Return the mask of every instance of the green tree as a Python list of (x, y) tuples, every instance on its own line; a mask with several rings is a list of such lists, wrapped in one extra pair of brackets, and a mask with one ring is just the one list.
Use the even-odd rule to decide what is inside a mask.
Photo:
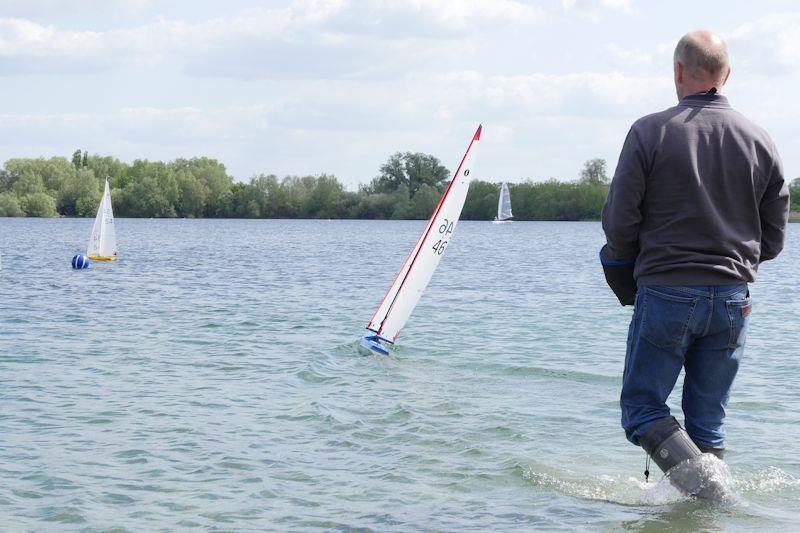
[(393, 196), (386, 193), (369, 193), (363, 190), (358, 196), (356, 201), (349, 209), (350, 218), (373, 219), (391, 219), (395, 204)]
[(227, 216), (238, 218), (258, 218), (261, 216), (262, 196), (256, 187), (252, 184), (236, 183), (230, 189), (231, 194), (229, 211)]
[(267, 175), (262, 174), (251, 178), (251, 185), (257, 189), (261, 197), (262, 204), (261, 209), (261, 216), (267, 218), (278, 218), (286, 216), (285, 209), (287, 201), (285, 192), (281, 184), (278, 180), (277, 176), (271, 174)]
[(345, 211), (344, 207), (345, 193), (343, 185), (332, 175), (323, 174), (313, 179), (313, 182), (307, 203), (306, 212), (309, 217), (318, 218), (337, 218), (343, 216)]
[(82, 165), (82, 152), (79, 148), (73, 153), (72, 158), (72, 163), (76, 169), (80, 168)]
[(39, 158), (21, 158), (9, 159), (5, 164), (7, 184), (9, 188), (24, 175), (28, 175), (38, 181), (40, 179), (45, 190), (56, 193), (67, 178), (74, 175), (76, 171), (66, 158), (60, 157), (54, 157), (49, 159)]
[(41, 175), (30, 171), (25, 171), (14, 183), (12, 186), (12, 190), (20, 199), (24, 196), (39, 193), (43, 193), (45, 189)]
[(80, 167), (87, 167), (88, 165), (88, 151), (84, 151)]
[(227, 173), (224, 165), (214, 159), (202, 157), (189, 159), (177, 159), (169, 165), (176, 171), (185, 170), (191, 173), (204, 185), (207, 192), (206, 198), (205, 217), (223, 216), (226, 206), (226, 202), (231, 199), (227, 194), (232, 184), (232, 179)]
[(93, 171), (89, 168), (81, 168), (75, 175), (67, 179), (58, 194), (56, 205), (59, 213), (68, 216), (95, 216), (102, 194), (99, 187), (99, 183), (95, 176)]
[[(499, 197), (500, 185), (496, 183), (491, 183), (479, 180), (475, 180), (470, 185), (462, 214), (462, 219), (467, 220), (491, 220), (496, 216)], [(515, 194), (512, 194), (513, 208), (515, 215), (517, 214), (517, 199)]]
[(159, 186), (159, 182), (155, 177), (145, 174), (127, 187), (112, 194), (112, 201), (119, 216), (128, 217), (175, 217), (174, 205), (168, 200)]
[(125, 213), (123, 209), (121, 209), (123, 203), (127, 201), (127, 194), (125, 188), (111, 188), (110, 195), (111, 197), (114, 214), (117, 217), (131, 217), (132, 215), (128, 213)]
[[(174, 167), (162, 162), (153, 162), (145, 160), (135, 160), (129, 169), (133, 183), (124, 189), (132, 194), (136, 192), (145, 195), (140, 201), (130, 200), (128, 205), (141, 214), (133, 216), (176, 217), (176, 206), (178, 202), (180, 193)], [(154, 210), (147, 214), (147, 206)]]
[(75, 175), (75, 169), (65, 157), (53, 157), (49, 159), (41, 158), (34, 160), (37, 170), (40, 174), (46, 189), (53, 194), (58, 192), (66, 180)]
[(176, 210), (178, 216), (190, 218), (202, 217), (205, 209), (207, 194), (207, 190), (204, 184), (197, 179), (192, 173), (186, 170), (179, 170), (175, 176), (179, 194)]
[(607, 175), (606, 168), (606, 162), (604, 159), (596, 158), (585, 162), (582, 170), (580, 179), (581, 183), (585, 183), (597, 185), (601, 185), (608, 184), (610, 180)]
[(391, 218), (397, 220), (407, 220), (414, 219), (413, 208), (408, 188), (405, 184), (401, 184), (395, 191), (391, 193), (391, 201), (393, 208), (391, 215)]
[(310, 202), (311, 194), (315, 185), (313, 176), (286, 176), (282, 182), (282, 187), (285, 189), (288, 209), (294, 218), (310, 218)]
[(129, 170), (129, 166), (125, 163), (116, 158), (109, 156), (89, 155), (86, 166), (93, 171), (96, 178), (102, 182), (105, 177), (109, 177), (109, 182), (112, 189), (117, 188), (123, 188), (129, 184), (132, 180)]
[(392, 193), (402, 185), (407, 186), (411, 199), (422, 185), (426, 184), (440, 191), (442, 191), (450, 176), (449, 172), (439, 161), (436, 157), (421, 153), (403, 152), (396, 152), (380, 168), (380, 175), (373, 179), (368, 190), (373, 193)]
[(425, 219), (429, 218), (436, 207), (439, 201), (441, 194), (438, 190), (426, 183), (421, 185), (417, 192), (411, 199), (410, 218), (417, 219)]
[(791, 182), (790, 187), (790, 209), (793, 211), (800, 211), (800, 178), (796, 178)]
[(54, 199), (45, 192), (36, 192), (22, 197), (20, 203), (23, 210), (28, 217), (52, 217), (57, 216)]
[(8, 192), (0, 193), (0, 217), (20, 217), (25, 215), (25, 214), (16, 195)]

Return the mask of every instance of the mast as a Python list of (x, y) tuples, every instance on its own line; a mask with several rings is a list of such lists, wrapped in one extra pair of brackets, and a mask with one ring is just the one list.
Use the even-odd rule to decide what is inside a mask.
[(471, 179), (475, 150), (481, 138), (482, 126), (479, 125), (453, 177), (428, 222), (370, 321), (366, 328), (385, 341), (394, 342), (399, 332), (405, 324), (429, 282), (451, 239), (460, 216)]

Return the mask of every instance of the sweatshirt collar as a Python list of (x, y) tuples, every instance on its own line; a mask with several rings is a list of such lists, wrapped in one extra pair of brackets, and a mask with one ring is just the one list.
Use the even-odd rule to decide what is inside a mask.
[(704, 92), (685, 96), (678, 105), (690, 107), (696, 107), (731, 108), (730, 104), (725, 96), (720, 94), (714, 93), (713, 94)]

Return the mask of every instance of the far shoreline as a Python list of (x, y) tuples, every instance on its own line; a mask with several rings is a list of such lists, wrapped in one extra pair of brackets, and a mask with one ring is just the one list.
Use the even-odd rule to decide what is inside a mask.
[[(421, 221), (428, 220), (423, 218), (415, 219), (359, 218), (313, 218), (291, 217), (280, 217), (276, 218), (268, 217), (254, 217), (250, 218), (236, 217), (115, 217), (115, 219), (127, 220), (317, 220), (321, 221), (348, 220), (385, 221)], [(11, 217), (0, 217), (0, 220), (5, 219), (94, 219), (94, 216), (81, 217), (77, 216), (67, 216), (62, 215), (53, 217), (37, 217), (33, 216)], [(587, 219), (565, 220), (551, 219), (519, 220), (515, 219), (511, 222), (600, 222), (600, 219)], [(791, 223), (800, 223), (800, 211), (790, 211), (788, 221)], [(491, 222), (491, 219), (462, 219), (461, 222)]]

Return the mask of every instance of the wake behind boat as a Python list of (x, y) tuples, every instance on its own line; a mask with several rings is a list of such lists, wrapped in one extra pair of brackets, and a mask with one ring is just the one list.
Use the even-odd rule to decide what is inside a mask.
[(472, 176), (475, 150), (481, 138), (482, 126), (479, 125), (453, 177), (421, 234), (366, 328), (369, 332), (361, 338), (361, 347), (374, 354), (389, 355), (388, 346), (394, 343), (400, 331), (407, 321), (428, 284), (452, 237), (464, 204)]

